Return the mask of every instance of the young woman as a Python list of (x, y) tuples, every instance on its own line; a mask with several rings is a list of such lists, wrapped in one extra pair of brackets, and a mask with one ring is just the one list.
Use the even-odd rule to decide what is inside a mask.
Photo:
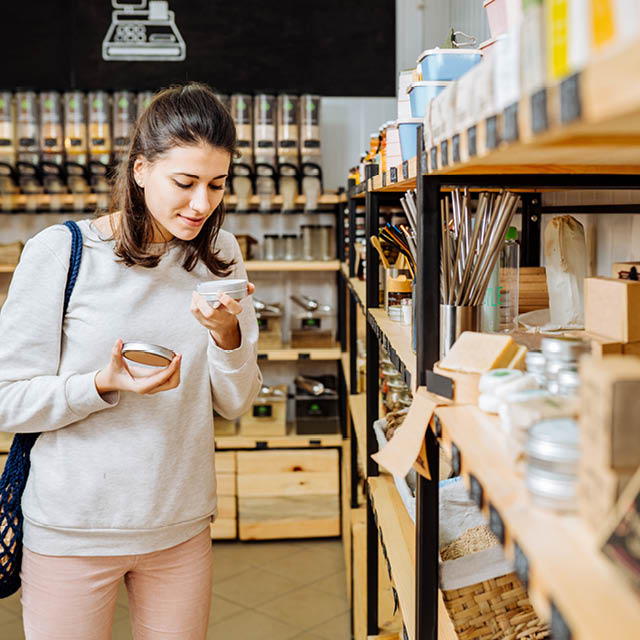
[[(211, 546), (209, 525), (216, 512), (213, 409), (226, 418), (237, 417), (249, 408), (262, 383), (256, 360), (257, 325), (250, 297), (240, 302), (223, 295), (215, 310), (194, 292), (199, 281), (247, 277), (234, 235), (220, 229), (224, 217), (223, 192), (236, 140), (233, 119), (206, 86), (193, 84), (160, 92), (139, 119), (127, 160), (119, 169), (114, 192), (114, 214), (79, 222), (83, 237), (82, 263), (64, 322), (61, 315), (71, 247), (71, 233), (62, 224), (49, 227), (27, 242), (0, 317), (0, 430), (8, 432), (42, 432), (31, 453), (31, 469), (23, 498), (24, 550), (22, 569), (22, 599), (25, 633), (28, 640), (109, 640), (119, 581), (123, 576), (127, 587), (134, 639), (204, 640), (207, 630), (211, 583)], [(123, 340), (161, 344), (177, 353), (169, 366), (158, 371), (130, 365), (122, 356)]]

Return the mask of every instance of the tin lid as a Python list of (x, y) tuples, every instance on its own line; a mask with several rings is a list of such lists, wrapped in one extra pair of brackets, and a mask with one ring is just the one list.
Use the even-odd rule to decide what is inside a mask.
[(589, 344), (577, 338), (563, 337), (555, 337), (553, 338), (542, 338), (542, 352), (546, 358), (550, 360), (577, 361), (580, 356), (589, 350)]
[(139, 342), (126, 342), (123, 346), (122, 351), (123, 357), (133, 362), (147, 366), (164, 367), (168, 366), (175, 355), (173, 351), (162, 346), (149, 343)]
[(563, 369), (557, 373), (557, 382), (560, 392), (565, 393), (577, 393), (580, 387), (580, 377), (578, 372), (573, 369)]
[(565, 464), (569, 467), (576, 464), (579, 458), (579, 432), (577, 422), (570, 418), (556, 418), (542, 421), (534, 424), (530, 427), (527, 441), (525, 447), (525, 451), (528, 457), (544, 462)]
[(540, 351), (528, 351), (525, 357), (525, 364), (527, 371), (544, 371), (545, 365), (545, 358), (544, 354)]
[(557, 473), (530, 466), (527, 468), (525, 480), (526, 485), (530, 492), (549, 501), (547, 506), (567, 509), (575, 509), (577, 496), (576, 494), (577, 486), (575, 475)]
[(443, 49), (439, 48), (425, 50), (421, 53), (417, 60), (418, 64), (425, 58), (429, 55), (438, 55), (442, 54), (447, 55), (474, 54), (482, 56), (483, 52), (478, 49), (452, 48)]
[(233, 298), (236, 295), (243, 295), (243, 297), (247, 295), (247, 279), (221, 279), (219, 280), (209, 281), (198, 284), (196, 290), (202, 297), (216, 296), (220, 293), (226, 293)]

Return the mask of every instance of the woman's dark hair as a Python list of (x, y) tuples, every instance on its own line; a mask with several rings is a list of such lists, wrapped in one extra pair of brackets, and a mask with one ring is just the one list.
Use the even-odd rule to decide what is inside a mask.
[[(157, 266), (161, 256), (147, 249), (154, 236), (154, 227), (157, 223), (146, 207), (143, 189), (136, 183), (133, 173), (134, 163), (139, 156), (152, 163), (173, 147), (206, 143), (212, 147), (225, 150), (233, 158), (236, 142), (236, 130), (231, 115), (208, 86), (197, 82), (165, 89), (156, 94), (146, 109), (139, 115), (127, 157), (119, 164), (112, 194), (112, 211), (121, 211), (120, 223), (114, 234), (116, 255), (128, 266), (138, 265), (151, 268)], [(183, 267), (190, 272), (201, 259), (215, 276), (226, 276), (234, 263), (220, 259), (215, 248), (217, 237), (225, 216), (224, 205), (222, 201), (193, 240), (185, 241), (176, 238), (172, 241), (182, 244), (184, 254)]]

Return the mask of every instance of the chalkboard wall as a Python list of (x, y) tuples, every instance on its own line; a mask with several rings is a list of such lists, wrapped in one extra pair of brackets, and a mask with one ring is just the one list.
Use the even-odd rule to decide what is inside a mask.
[[(144, 0), (112, 0), (85, 0), (12, 0), (4, 3), (1, 17), (3, 49), (0, 71), (0, 88), (32, 87), (36, 89), (153, 89), (173, 83), (193, 80), (206, 81), (223, 93), (264, 91), (268, 92), (315, 93), (328, 96), (395, 96), (395, 0), (368, 0), (362, 3), (343, 0), (237, 0), (169, 0), (168, 9), (174, 12), (176, 26), (185, 44), (187, 57), (181, 61), (104, 61), (103, 42), (113, 21), (119, 25), (119, 42), (146, 39), (158, 28), (131, 18), (147, 18), (149, 9), (166, 13), (166, 3), (149, 3)], [(164, 43), (174, 35), (153, 35)], [(127, 4), (130, 8), (128, 17), (122, 10)], [(118, 5), (121, 11), (119, 19), (114, 18)]]

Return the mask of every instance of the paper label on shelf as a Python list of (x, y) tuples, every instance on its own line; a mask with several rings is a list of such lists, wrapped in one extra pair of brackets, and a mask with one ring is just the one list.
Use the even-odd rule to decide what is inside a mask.
[(463, 132), (475, 123), (474, 92), (474, 73), (478, 65), (476, 65), (466, 73), (458, 80), (456, 93), (455, 110), (455, 115), (457, 132)]
[(494, 75), (495, 67), (494, 63), (496, 56), (490, 56), (483, 59), (474, 69), (478, 69), (474, 75), (474, 108), (476, 123), (484, 120), (496, 114), (496, 106), (494, 96)]
[(553, 81), (557, 80), (566, 76), (569, 72), (568, 44), (569, 40), (569, 0), (549, 0), (545, 5), (547, 9), (546, 16), (546, 21), (548, 56), (547, 58), (549, 78)]
[(433, 99), (430, 104), (430, 124), (433, 144), (438, 145), (445, 137), (445, 129), (446, 127), (445, 112), (447, 101), (445, 94), (446, 89)]
[(424, 444), (427, 427), (435, 409), (440, 404), (448, 404), (445, 399), (441, 403), (421, 388), (414, 395), (412, 404), (401, 428), (397, 429), (385, 448), (372, 456), (375, 461), (393, 474), (397, 474), (402, 477), (406, 476), (412, 467), (427, 479), (431, 479), (428, 467), (425, 463), (414, 466)]
[(494, 85), (495, 105), (498, 112), (502, 112), (508, 107), (518, 101), (520, 96), (520, 41), (519, 32), (515, 31), (505, 34), (497, 39), (495, 46), (494, 66)]
[(613, 42), (616, 36), (614, 12), (614, 0), (591, 0), (591, 21), (593, 42), (596, 50), (600, 50)]
[(423, 130), (424, 144), (427, 153), (434, 143), (433, 133), (432, 129), (431, 122), (432, 105), (433, 101), (430, 101), (425, 111)]
[(526, 10), (522, 24), (520, 49), (521, 73), (521, 93), (527, 97), (545, 85), (545, 56), (544, 17), (542, 5), (533, 4)]
[(442, 91), (444, 109), (443, 113), (444, 119), (444, 139), (451, 138), (456, 132), (456, 123), (455, 112), (456, 98), (457, 82), (454, 82)]

